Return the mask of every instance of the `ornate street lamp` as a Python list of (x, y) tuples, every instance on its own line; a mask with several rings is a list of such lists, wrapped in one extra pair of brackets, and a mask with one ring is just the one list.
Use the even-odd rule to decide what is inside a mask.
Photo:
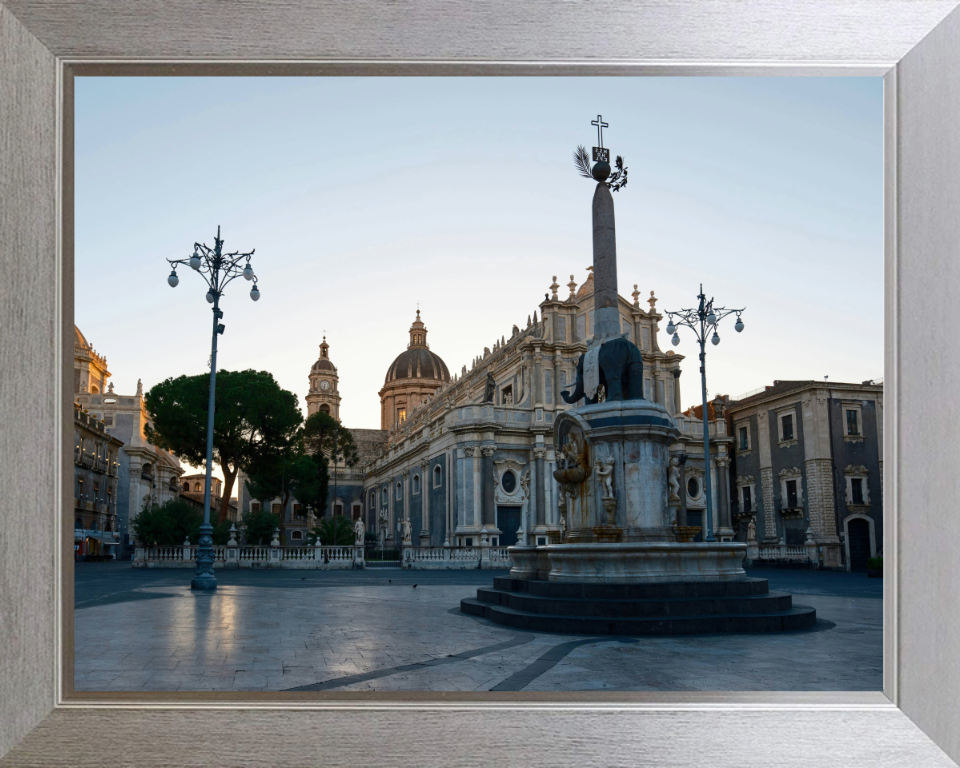
[(192, 589), (212, 591), (216, 589), (216, 580), (213, 568), (214, 555), (210, 517), (212, 477), (212, 463), (215, 405), (217, 337), (224, 332), (225, 326), (220, 323), (224, 313), (218, 308), (225, 286), (241, 275), (247, 280), (255, 282), (249, 296), (255, 301), (259, 300), (256, 278), (250, 263), (254, 250), (248, 253), (223, 253), (219, 225), (214, 248), (195, 242), (193, 254), (185, 259), (167, 259), (173, 269), (166, 280), (171, 287), (176, 287), (179, 282), (176, 272), (177, 266), (185, 264), (202, 275), (208, 286), (206, 298), (213, 306), (212, 350), (210, 360), (210, 386), (208, 406), (206, 461), (206, 479), (204, 497), (204, 510), (196, 559), (196, 572), (191, 584)]
[(727, 315), (735, 313), (738, 319), (734, 327), (738, 333), (745, 328), (740, 315), (746, 308), (735, 309), (713, 308), (713, 298), (706, 302), (701, 283), (698, 308), (667, 312), (669, 319), (666, 332), (672, 335), (671, 343), (675, 346), (681, 342), (677, 331), (680, 326), (690, 327), (694, 332), (700, 348), (700, 367), (702, 390), (703, 442), (704, 450), (704, 468), (706, 503), (705, 541), (712, 542), (716, 541), (712, 527), (712, 499), (709, 442), (708, 412), (705, 367), (705, 346), (708, 333), (712, 330), (711, 344), (717, 345), (721, 342), (716, 328), (720, 320)]

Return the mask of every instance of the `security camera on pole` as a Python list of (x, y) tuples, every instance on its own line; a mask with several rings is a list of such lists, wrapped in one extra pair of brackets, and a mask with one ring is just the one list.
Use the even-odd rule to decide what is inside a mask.
[(206, 477), (204, 497), (204, 510), (196, 559), (196, 572), (191, 584), (192, 589), (210, 591), (215, 590), (217, 586), (213, 566), (215, 557), (213, 547), (210, 518), (213, 441), (214, 432), (217, 338), (226, 328), (220, 321), (224, 314), (219, 308), (219, 302), (226, 286), (241, 275), (248, 281), (254, 281), (249, 297), (256, 302), (260, 296), (254, 272), (250, 262), (254, 249), (248, 253), (223, 253), (219, 225), (214, 248), (195, 242), (193, 254), (188, 259), (167, 260), (173, 268), (167, 280), (170, 287), (176, 287), (179, 282), (176, 270), (179, 265), (186, 264), (203, 276), (209, 288), (205, 298), (212, 306), (213, 316), (212, 349), (210, 359), (210, 386), (208, 408), (206, 462)]

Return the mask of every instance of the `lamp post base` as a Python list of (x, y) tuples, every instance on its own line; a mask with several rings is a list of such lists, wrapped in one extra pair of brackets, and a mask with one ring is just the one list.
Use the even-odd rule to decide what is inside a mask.
[(218, 588), (215, 576), (204, 575), (202, 576), (195, 576), (191, 582), (191, 590), (210, 591), (214, 591)]

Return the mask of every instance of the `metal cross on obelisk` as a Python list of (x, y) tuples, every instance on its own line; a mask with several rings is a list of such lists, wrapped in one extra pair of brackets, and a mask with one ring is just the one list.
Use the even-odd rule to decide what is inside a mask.
[(601, 115), (597, 115), (597, 120), (591, 122), (591, 125), (596, 126), (598, 130), (598, 142), (599, 146), (593, 148), (593, 161), (596, 162), (600, 161), (609, 162), (609, 150), (603, 147), (602, 134), (603, 127), (610, 127), (608, 123), (603, 122)]

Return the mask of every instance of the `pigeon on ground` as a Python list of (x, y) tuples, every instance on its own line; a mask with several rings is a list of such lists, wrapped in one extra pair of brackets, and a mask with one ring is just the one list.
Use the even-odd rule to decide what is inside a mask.
[(411, 586), (414, 588), (418, 587), (417, 586), (417, 584), (415, 584)]

